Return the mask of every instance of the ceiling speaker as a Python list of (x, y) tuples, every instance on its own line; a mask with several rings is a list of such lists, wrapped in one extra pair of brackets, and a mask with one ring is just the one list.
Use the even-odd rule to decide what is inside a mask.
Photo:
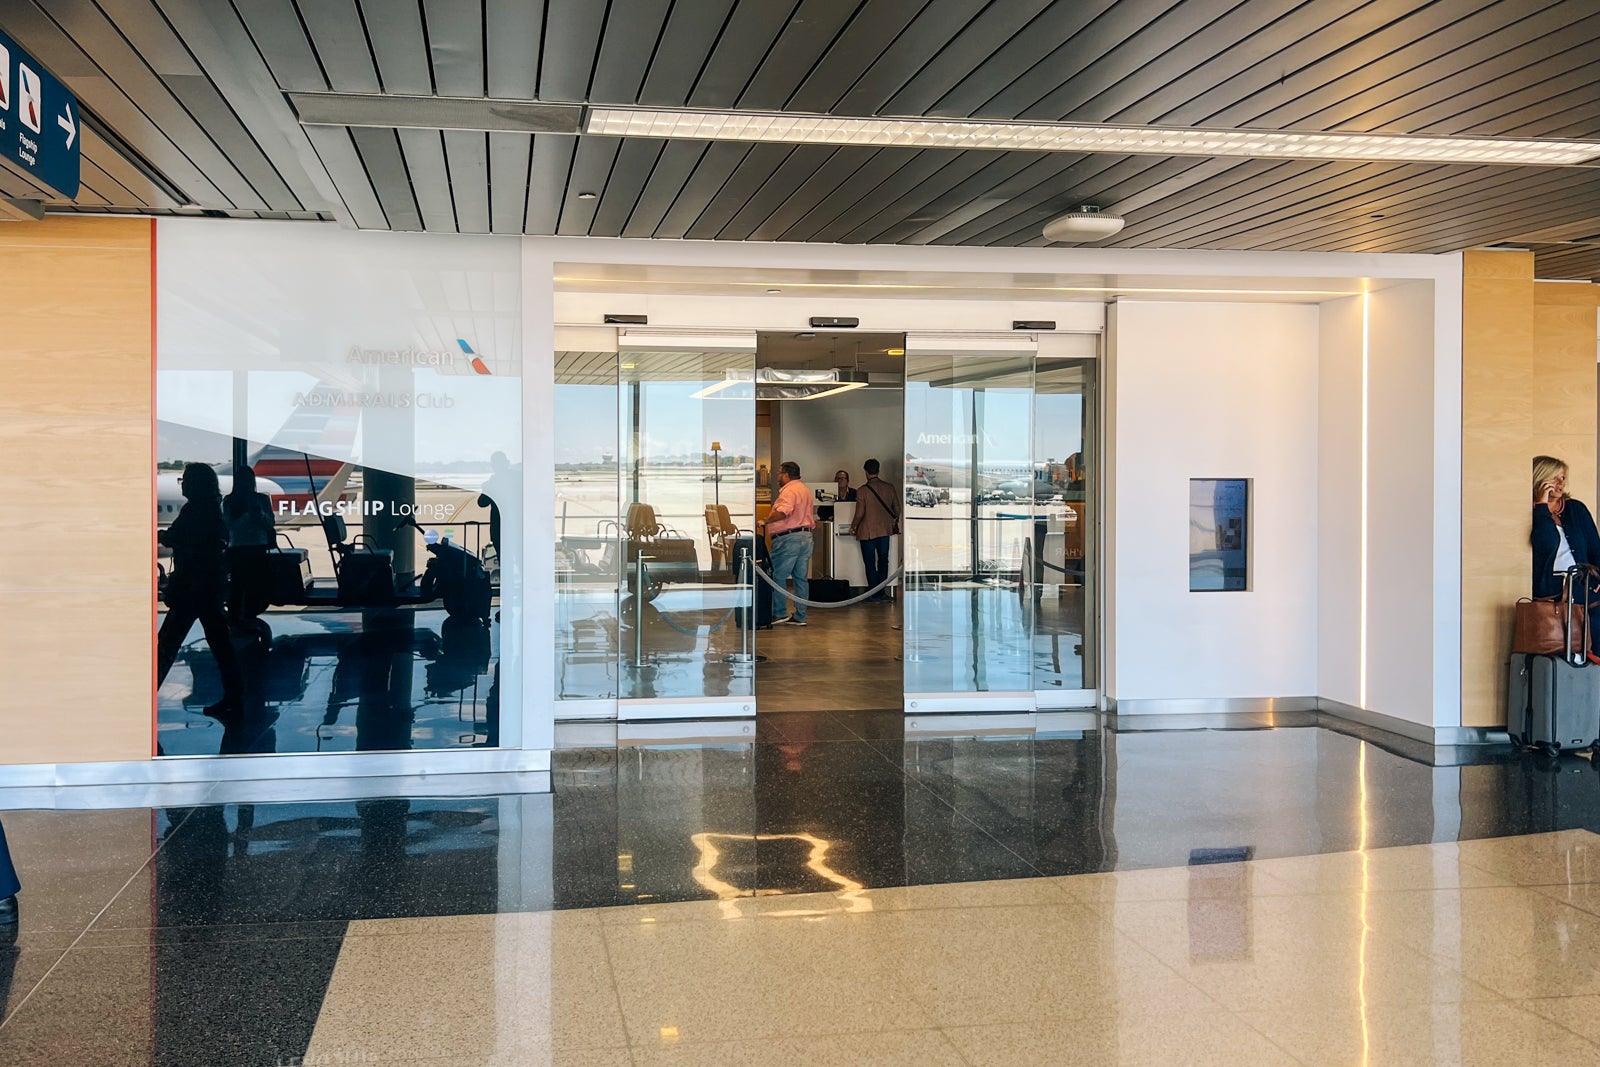
[(1043, 227), (1043, 236), (1048, 240), (1058, 242), (1085, 242), (1102, 240), (1118, 234), (1125, 224), (1123, 218), (1103, 211), (1095, 206), (1084, 205), (1073, 211), (1050, 221)]

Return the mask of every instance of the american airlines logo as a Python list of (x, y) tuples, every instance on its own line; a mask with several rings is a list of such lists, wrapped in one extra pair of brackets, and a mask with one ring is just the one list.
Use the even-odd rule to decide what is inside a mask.
[(352, 345), (345, 360), (350, 363), (436, 367), (455, 365), (455, 354), (447, 350), (429, 350), (412, 348), (390, 349), (366, 348)]
[[(979, 443), (979, 435), (973, 434), (932, 434), (919, 432), (916, 444), (921, 445), (973, 445)], [(986, 433), (983, 438), (983, 444), (993, 444), (992, 440)]]
[[(426, 367), (443, 367), (456, 366), (458, 354), (448, 349), (421, 349), (410, 346), (396, 349), (368, 348), (353, 344), (348, 351), (345, 361), (356, 364)], [(478, 356), (466, 340), (458, 338), (457, 343), (461, 355), (476, 374), (488, 376), (492, 373), (482, 358)]]

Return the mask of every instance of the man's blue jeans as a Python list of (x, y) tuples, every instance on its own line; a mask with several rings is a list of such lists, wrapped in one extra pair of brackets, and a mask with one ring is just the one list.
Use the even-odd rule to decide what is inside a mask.
[[(784, 587), (786, 580), (792, 577), (794, 581), (794, 595), (807, 599), (809, 591), (808, 570), (814, 546), (812, 533), (807, 529), (772, 537), (770, 550), (773, 579), (780, 589)], [(788, 611), (788, 596), (774, 589), (773, 618), (782, 618)], [(798, 601), (793, 608), (796, 621), (804, 621), (806, 617), (806, 606)]]

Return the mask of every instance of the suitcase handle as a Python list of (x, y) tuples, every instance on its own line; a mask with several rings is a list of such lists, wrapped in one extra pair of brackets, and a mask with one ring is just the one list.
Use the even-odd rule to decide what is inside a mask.
[[(1563, 574), (1563, 598), (1567, 606), (1564, 622), (1565, 640), (1564, 658), (1575, 668), (1585, 668), (1590, 665), (1588, 655), (1593, 643), (1592, 627), (1592, 589), (1589, 579), (1589, 574), (1596, 569), (1590, 565), (1576, 564)], [(1580, 577), (1583, 590), (1584, 625), (1582, 647), (1573, 649), (1573, 640), (1576, 627), (1576, 609), (1578, 604), (1574, 595), (1574, 584)]]

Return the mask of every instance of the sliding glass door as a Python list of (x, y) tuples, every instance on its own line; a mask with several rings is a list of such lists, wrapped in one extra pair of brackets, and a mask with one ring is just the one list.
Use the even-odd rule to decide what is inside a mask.
[(905, 411), (904, 682), (908, 709), (928, 711), (1032, 706), (1032, 615), (1019, 591), (1034, 516), (1032, 448), (1034, 345), (1030, 338), (924, 338), (912, 335), (907, 338)]
[(744, 563), (753, 548), (755, 497), (754, 335), (677, 337), (622, 335), (618, 399), (620, 490), (620, 617), (619, 718), (699, 717), (753, 712), (753, 659), (750, 632), (742, 627), (751, 598), (751, 575)]
[(1030, 549), (1029, 600), (1032, 611), (1034, 683), (1039, 707), (1081, 708), (1094, 706), (1098, 684), (1098, 509), (1100, 468), (1095, 337), (1080, 335), (1043, 339), (1035, 370), (1033, 455), (1036, 471), (1035, 511)]

